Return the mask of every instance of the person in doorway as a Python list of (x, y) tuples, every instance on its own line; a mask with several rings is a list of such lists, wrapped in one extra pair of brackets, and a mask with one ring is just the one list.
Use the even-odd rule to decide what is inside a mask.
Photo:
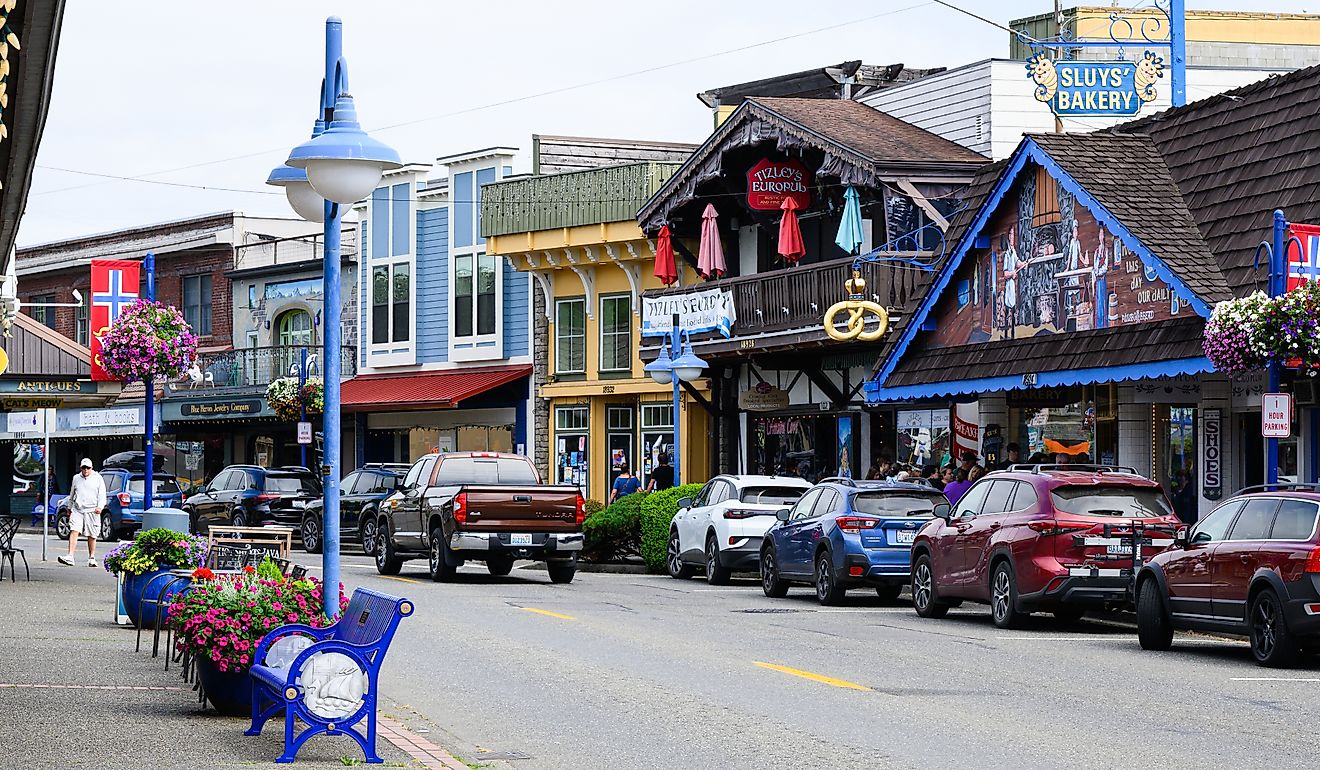
[(609, 501), (610, 505), (618, 499), (639, 492), (641, 488), (640, 480), (630, 472), (628, 465), (625, 463), (620, 465), (620, 471), (619, 476), (615, 479)]
[(57, 558), (59, 562), (68, 566), (74, 566), (74, 555), (80, 533), (86, 538), (88, 547), (88, 567), (96, 567), (95, 547), (101, 528), (101, 514), (107, 504), (106, 486), (100, 474), (95, 471), (91, 460), (85, 458), (80, 461), (80, 471), (72, 480), (69, 497), (69, 511), (70, 533), (68, 553)]
[(651, 472), (651, 476), (646, 489), (647, 492), (660, 491), (674, 487), (674, 469), (670, 464), (670, 459), (668, 453), (660, 453), (657, 458), (658, 464)]
[(1172, 494), (1170, 496), (1176, 514), (1181, 521), (1189, 526), (1195, 524), (1198, 518), (1197, 509), (1197, 496), (1195, 486), (1186, 470), (1180, 468), (1174, 473)]

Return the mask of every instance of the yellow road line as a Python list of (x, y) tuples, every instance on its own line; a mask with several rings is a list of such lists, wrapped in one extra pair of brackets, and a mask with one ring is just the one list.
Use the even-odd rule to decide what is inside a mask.
[(803, 678), (841, 688), (871, 692), (871, 688), (844, 680), (817, 674), (806, 671), (775, 664), (757, 661), (752, 661), (756, 666)]
[(576, 620), (575, 617), (563, 614), (541, 609), (529, 607), (520, 607), (521, 610), (556, 618), (564, 620)]
[(422, 583), (419, 580), (401, 577), (380, 575), (380, 578), (384, 579), (391, 580), (408, 583)]

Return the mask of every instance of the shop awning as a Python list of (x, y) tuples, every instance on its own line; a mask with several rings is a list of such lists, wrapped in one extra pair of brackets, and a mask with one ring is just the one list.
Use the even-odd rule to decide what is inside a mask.
[(510, 366), (480, 367), (438, 372), (417, 372), (402, 374), (360, 375), (343, 383), (341, 393), (342, 410), (350, 412), (381, 411), (397, 411), (409, 409), (440, 409), (455, 408), (463, 401), (532, 374), (532, 365)]

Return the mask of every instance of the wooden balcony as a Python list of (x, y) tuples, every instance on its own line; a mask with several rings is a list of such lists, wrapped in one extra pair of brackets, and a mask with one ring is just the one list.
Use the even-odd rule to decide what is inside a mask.
[(643, 162), (549, 175), (534, 176), (489, 184), (482, 187), (481, 220), (482, 236), (489, 237), (604, 223), (633, 220), (641, 207), (678, 168), (679, 163)]

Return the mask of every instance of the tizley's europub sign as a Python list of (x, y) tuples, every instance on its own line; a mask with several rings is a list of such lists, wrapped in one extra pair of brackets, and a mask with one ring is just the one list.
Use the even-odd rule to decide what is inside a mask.
[(1055, 115), (1061, 117), (1104, 116), (1134, 116), (1143, 105), (1157, 98), (1156, 82), (1163, 76), (1163, 60), (1147, 50), (1140, 61), (1107, 61), (1050, 60), (1045, 53), (1038, 53), (1026, 61), (1028, 76), (1035, 84), (1034, 95), (1037, 100), (1048, 104)]

